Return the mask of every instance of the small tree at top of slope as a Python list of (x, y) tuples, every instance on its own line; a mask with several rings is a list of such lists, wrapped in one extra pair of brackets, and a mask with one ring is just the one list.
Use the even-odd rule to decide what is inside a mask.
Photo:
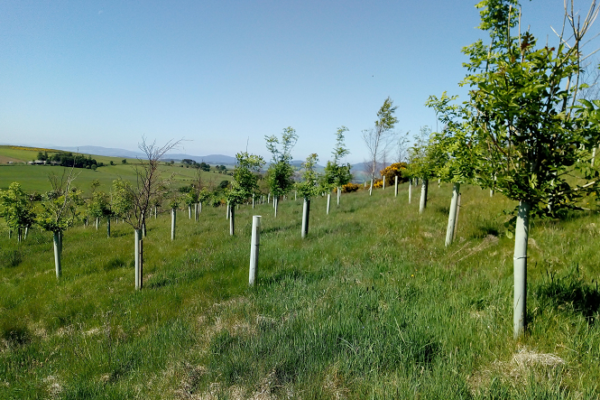
[(319, 178), (315, 170), (316, 164), (318, 160), (318, 155), (315, 152), (307, 157), (306, 161), (302, 165), (303, 170), (302, 177), (302, 182), (296, 184), (298, 192), (304, 200), (302, 226), (302, 235), (303, 239), (308, 233), (309, 227), (310, 199), (318, 194), (321, 190), (318, 184)]
[(375, 128), (362, 131), (362, 136), (369, 153), (369, 160), (368, 160), (371, 178), (373, 181), (375, 178), (375, 174), (378, 168), (379, 157), (387, 152), (390, 145), (394, 143), (394, 134), (392, 130), (398, 121), (394, 114), (397, 108), (393, 106), (393, 102), (389, 96), (384, 102), (377, 114), (378, 119), (375, 122)]
[(230, 206), (229, 210), (230, 228), (230, 235), (234, 236), (235, 218), (235, 206), (248, 200), (254, 194), (258, 193), (258, 173), (265, 163), (264, 159), (260, 156), (251, 154), (247, 152), (241, 152), (236, 154), (236, 165), (234, 169), (233, 176), (234, 180), (230, 188), (227, 193), (227, 200)]
[(344, 138), (344, 132), (348, 131), (348, 127), (342, 126), (336, 131), (336, 144), (332, 153), (333, 157), (333, 160), (327, 162), (324, 173), (321, 180), (321, 184), (324, 188), (329, 190), (334, 187), (340, 188), (342, 186), (348, 183), (352, 180), (352, 175), (350, 172), (352, 166), (348, 163), (341, 163), (341, 160), (351, 152), (345, 147)]
[(484, 187), (491, 187), (520, 203), (515, 210), (516, 217), (514, 264), (514, 336), (519, 336), (526, 328), (526, 279), (529, 218), (533, 216), (555, 216), (566, 210), (580, 209), (579, 199), (598, 190), (598, 172), (591, 167), (589, 149), (598, 142), (598, 129), (590, 129), (589, 115), (595, 111), (592, 102), (579, 109), (575, 103), (580, 87), (578, 83), (581, 67), (583, 38), (598, 15), (598, 4), (594, 1), (582, 23), (575, 14), (572, 3), (565, 2), (565, 22), (562, 31), (571, 30), (566, 36), (561, 33), (556, 47), (540, 46), (530, 32), (521, 33), (518, 0), (484, 0), (478, 4), (482, 22), (479, 28), (489, 33), (490, 42), (487, 46), (480, 40), (462, 50), (470, 59), (465, 65), (470, 73), (461, 84), (470, 87), (469, 97), (463, 104), (463, 118), (470, 124), (476, 141), (481, 143), (483, 163), (479, 163), (478, 182)]
[(74, 174), (74, 168), (71, 168), (67, 176), (66, 169), (60, 178), (56, 175), (50, 175), (49, 178), (52, 188), (50, 192), (45, 193), (41, 204), (42, 212), (38, 214), (37, 223), (45, 230), (53, 233), (56, 276), (60, 279), (62, 272), (61, 260), (62, 254), (62, 243), (63, 233), (68, 227), (72, 226), (77, 215), (77, 207), (81, 202), (80, 193), (71, 186), (76, 177)]
[(272, 155), (272, 160), (267, 172), (267, 178), (268, 186), (274, 198), (275, 204), (275, 217), (277, 214), (278, 198), (288, 193), (294, 185), (293, 177), (294, 173), (294, 169), (290, 163), (292, 159), (291, 151), (298, 139), (296, 132), (292, 127), (284, 128), (280, 140), (275, 135), (269, 136), (265, 136), (267, 148)]
[(29, 197), (22, 189), (20, 183), (14, 182), (10, 184), (8, 189), (4, 191), (0, 190), (0, 213), (4, 218), (10, 230), (17, 231), (18, 239), (19, 242), (23, 239), (23, 231), (31, 226), (35, 221), (35, 214)]
[(113, 195), (113, 207), (134, 230), (135, 242), (135, 289), (141, 289), (143, 282), (143, 251), (142, 230), (150, 213), (153, 199), (160, 198), (165, 187), (162, 183), (159, 168), (159, 161), (165, 153), (177, 146), (180, 141), (170, 141), (161, 147), (157, 146), (155, 142), (148, 144), (144, 138), (138, 146), (145, 156), (135, 167), (136, 179), (135, 184), (128, 184), (123, 181), (118, 181), (118, 188), (114, 188)]
[(434, 160), (436, 160), (434, 167), (434, 175), (442, 180), (453, 184), (453, 193), (450, 206), (446, 237), (446, 247), (453, 242), (456, 224), (458, 201), (458, 197), (460, 193), (460, 185), (474, 182), (485, 166), (481, 166), (482, 160), (482, 151), (480, 144), (471, 127), (469, 120), (460, 119), (458, 115), (468, 115), (469, 110), (452, 103), (457, 97), (450, 97), (444, 92), (440, 99), (432, 95), (425, 104), (435, 110), (438, 117), (445, 127), (441, 133), (437, 132), (432, 135), (431, 152)]

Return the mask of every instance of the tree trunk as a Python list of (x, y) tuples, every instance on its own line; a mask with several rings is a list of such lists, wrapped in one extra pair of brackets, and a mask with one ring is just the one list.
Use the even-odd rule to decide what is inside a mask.
[(141, 290), (143, 286), (143, 242), (141, 229), (134, 229), (134, 240), (135, 262), (135, 290)]
[(327, 201), (326, 214), (329, 215), (330, 209), (331, 193), (328, 193), (327, 196)]
[(302, 233), (301, 235), (303, 239), (307, 236), (309, 228), (309, 223), (310, 203), (310, 199), (305, 197), (304, 200), (303, 207), (302, 228)]
[(61, 259), (62, 253), (62, 232), (53, 232), (54, 255), (55, 261), (55, 266), (56, 276), (58, 280), (62, 275)]
[(172, 218), (171, 225), (171, 239), (172, 241), (175, 240), (176, 230), (176, 209), (174, 208), (172, 208), (171, 213)]
[(523, 334), (527, 326), (526, 313), (527, 285), (527, 251), (529, 228), (529, 214), (531, 207), (528, 203), (521, 202), (518, 208), (518, 212), (515, 235), (514, 262), (514, 298), (513, 302), (514, 316), (513, 320), (514, 324), (514, 337), (516, 338)]
[(229, 219), (230, 223), (230, 236), (234, 236), (235, 224), (235, 207), (230, 207), (230, 215)]
[(254, 286), (257, 278), (258, 270), (259, 251), (260, 243), (260, 224), (261, 216), (253, 216), (251, 243), (250, 267), (249, 270), (249, 286)]
[(420, 204), (419, 213), (423, 213), (425, 209), (427, 204), (428, 184), (428, 180), (424, 179), (422, 179), (422, 186), (421, 191)]
[(457, 214), (458, 204), (458, 199), (460, 188), (460, 183), (454, 183), (453, 188), (452, 197), (450, 206), (448, 223), (447, 228), (445, 246), (448, 246), (452, 244), (454, 238), (454, 234)]
[(107, 217), (107, 237), (110, 238), (111, 236), (111, 221), (110, 217)]

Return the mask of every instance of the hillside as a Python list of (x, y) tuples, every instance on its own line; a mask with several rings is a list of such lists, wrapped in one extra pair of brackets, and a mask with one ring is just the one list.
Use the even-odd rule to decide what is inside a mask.
[[(113, 181), (120, 178), (134, 182), (136, 177), (135, 172), (135, 166), (138, 160), (134, 158), (127, 158), (127, 164), (122, 163), (123, 158), (93, 155), (94, 159), (105, 164), (94, 171), (87, 169), (76, 169), (77, 177), (74, 185), (85, 192), (89, 192), (93, 180), (98, 180), (101, 185), (98, 190), (108, 191)], [(26, 191), (48, 191), (51, 187), (48, 178), (50, 174), (62, 175), (65, 168), (59, 166), (39, 165), (9, 165), (5, 163), (0, 166), (0, 189), (6, 189), (13, 182), (20, 182)], [(48, 149), (33, 148), (10, 146), (0, 146), (0, 157), (10, 158), (17, 163), (21, 163), (36, 159), (38, 151), (47, 151), (51, 153), (56, 150)], [(173, 175), (174, 182), (182, 186), (196, 180), (197, 169), (182, 167), (178, 165), (165, 165), (160, 165), (160, 172), (166, 177)], [(217, 173), (200, 171), (203, 181), (216, 185), (223, 180), (232, 180), (231, 176)], [(115, 165), (110, 165), (111, 160)]]
[[(241, 206), (236, 214), (236, 235), (230, 238), (223, 208), (204, 207), (198, 223), (179, 213), (176, 240), (169, 241), (170, 219), (167, 214), (149, 222), (145, 245), (145, 289), (134, 292), (132, 229), (123, 223), (113, 224), (113, 236), (80, 225), (65, 232), (62, 279), (54, 277), (51, 235), (35, 229), (22, 245), (8, 239), (4, 225), (0, 231), (0, 398), (207, 399), (225, 398), (412, 399), (591, 399), (600, 396), (600, 327), (599, 323), (600, 295), (595, 279), (600, 271), (600, 262), (594, 238), (600, 233), (598, 214), (579, 213), (562, 220), (535, 221), (531, 229), (529, 281), (530, 324), (527, 335), (516, 341), (512, 339), (512, 241), (506, 237), (501, 210), (515, 206), (512, 202), (474, 187), (464, 187), (456, 243), (449, 248), (443, 247), (451, 187), (432, 185), (427, 210), (419, 215), (417, 196), (408, 204), (405, 184), (396, 199), (390, 189), (342, 195), (341, 206), (325, 216), (325, 197), (313, 199), (309, 237), (300, 239), (301, 202), (281, 201), (279, 216), (274, 220), (271, 205)], [(247, 289), (251, 215), (262, 214), (259, 278), (256, 289)]]

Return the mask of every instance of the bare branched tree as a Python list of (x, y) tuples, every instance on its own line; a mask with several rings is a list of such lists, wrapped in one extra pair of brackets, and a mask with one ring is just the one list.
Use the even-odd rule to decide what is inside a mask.
[(130, 225), (135, 229), (135, 289), (141, 289), (143, 281), (143, 250), (142, 231), (145, 227), (146, 219), (149, 215), (153, 199), (161, 197), (162, 192), (167, 185), (162, 184), (160, 175), (159, 166), (160, 159), (169, 151), (177, 146), (182, 140), (175, 141), (171, 140), (161, 147), (157, 146), (155, 141), (149, 144), (144, 137), (138, 146), (145, 156), (135, 167), (136, 181), (135, 185), (121, 184), (116, 194), (119, 198), (117, 202), (119, 215)]

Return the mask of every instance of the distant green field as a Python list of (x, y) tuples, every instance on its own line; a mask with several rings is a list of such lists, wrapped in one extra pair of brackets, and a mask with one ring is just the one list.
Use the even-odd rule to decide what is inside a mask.
[[(53, 173), (60, 176), (66, 170), (68, 174), (68, 168), (57, 166), (45, 166), (14, 165), (10, 166), (0, 166), (0, 189), (7, 189), (11, 182), (19, 182), (25, 191), (34, 191), (43, 192), (51, 189), (48, 176)], [(78, 175), (75, 181), (76, 187), (89, 193), (92, 181), (96, 179), (100, 182), (100, 190), (108, 191), (113, 181), (120, 178), (131, 181), (135, 181), (135, 164), (119, 164), (118, 165), (101, 167), (96, 170), (80, 169), (75, 170)], [(165, 178), (173, 174), (175, 184), (182, 186), (195, 181), (197, 170), (190, 168), (184, 168), (177, 166), (161, 166), (160, 171)], [(212, 180), (215, 186), (223, 180), (231, 180), (231, 176), (208, 172), (201, 172), (203, 181), (208, 184)]]

